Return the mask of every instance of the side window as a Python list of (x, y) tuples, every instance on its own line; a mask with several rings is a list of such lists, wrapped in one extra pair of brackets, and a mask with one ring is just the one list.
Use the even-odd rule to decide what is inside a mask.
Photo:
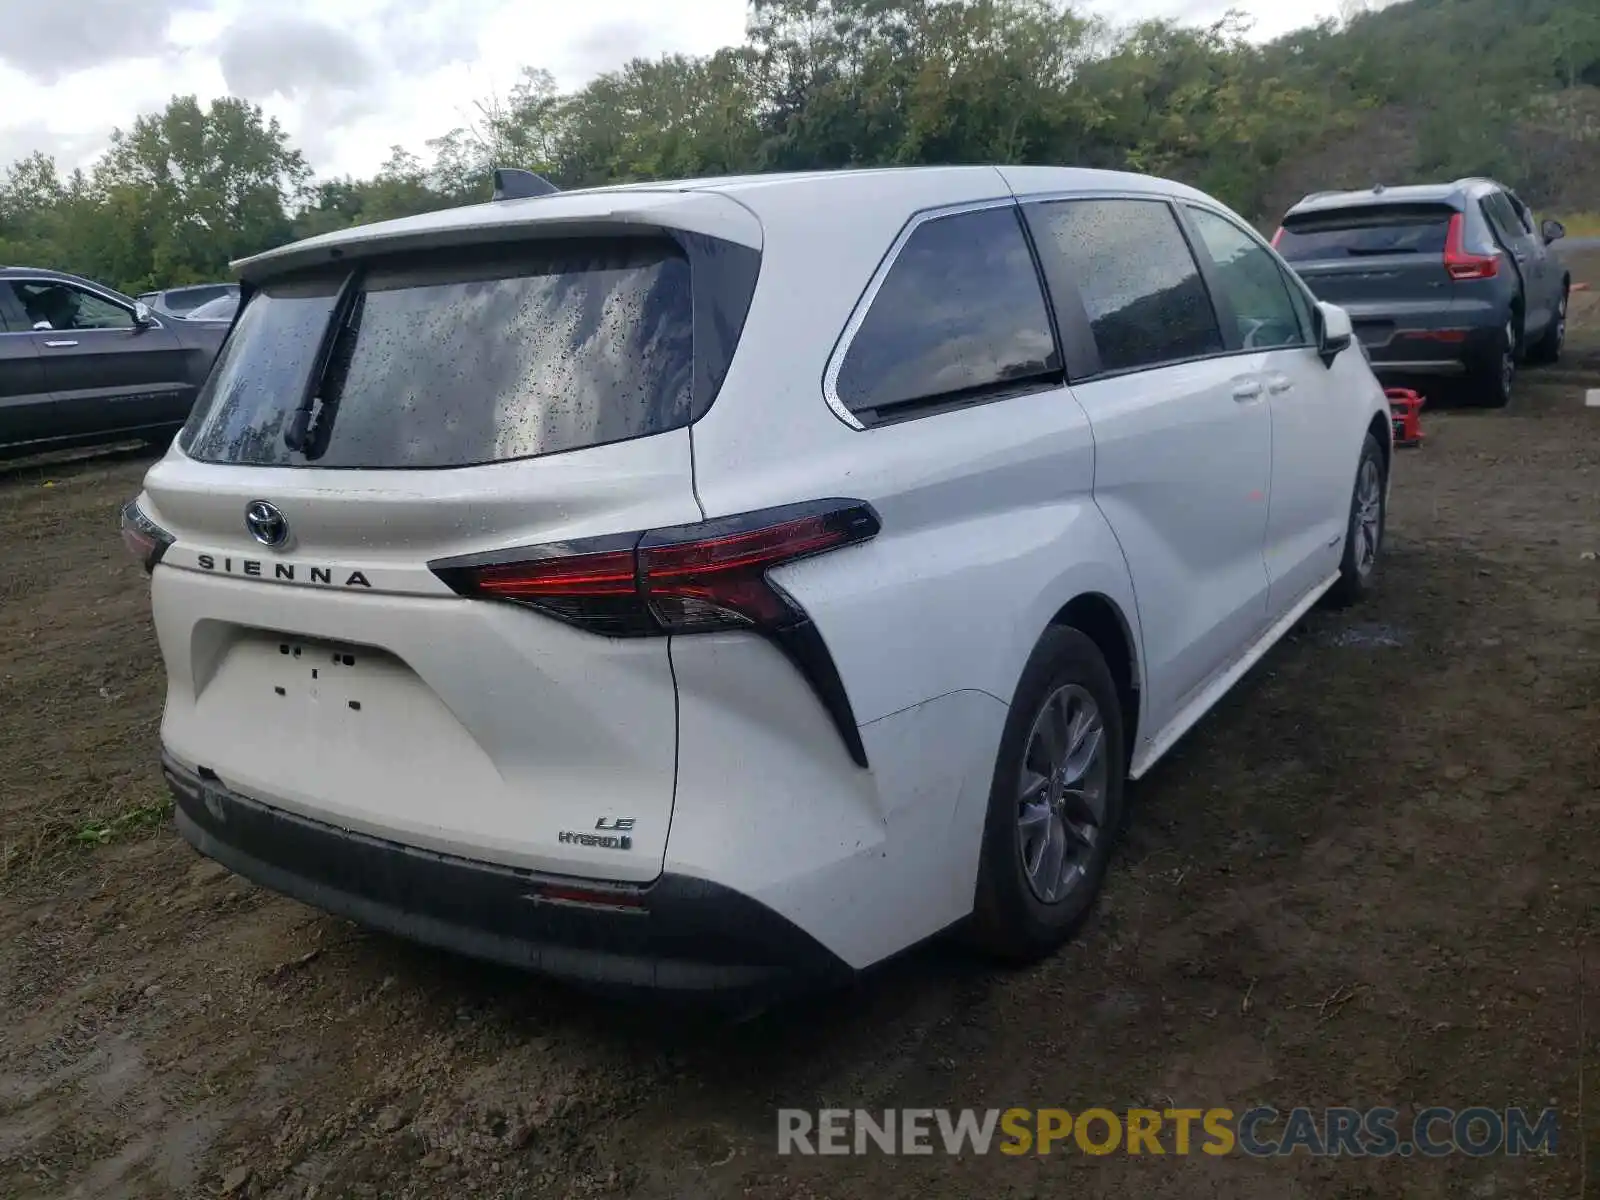
[(1214, 308), (1173, 211), (1164, 200), (1109, 200), (1042, 201), (1033, 210), (1040, 254), (1058, 256), (1081, 296), (1104, 371), (1126, 371), (1221, 353), (1225, 348)]
[(1506, 196), (1523, 230), (1526, 235), (1533, 235), (1536, 231), (1534, 215), (1524, 202), (1515, 193), (1507, 192)]
[(920, 224), (901, 248), (844, 355), (836, 380), (837, 397), (854, 413), (874, 412), (908, 404), (981, 395), (1059, 376), (1062, 369), (1038, 276), (1014, 205), (936, 217)]
[(1209, 210), (1189, 206), (1188, 211), (1198, 237), (1214, 267), (1213, 283), (1231, 308), (1238, 325), (1239, 344), (1249, 350), (1305, 345), (1309, 335), (1293, 302), (1289, 284), (1270, 252), (1233, 222)]
[(1484, 198), (1483, 207), (1497, 237), (1507, 245), (1524, 235), (1521, 224), (1504, 193), (1494, 192)]
[(17, 282), (13, 285), (16, 296), (26, 313), (31, 326), (38, 327), (44, 322), (53, 330), (133, 329), (133, 315), (122, 307), (89, 292), (67, 284), (40, 281), (36, 282)]

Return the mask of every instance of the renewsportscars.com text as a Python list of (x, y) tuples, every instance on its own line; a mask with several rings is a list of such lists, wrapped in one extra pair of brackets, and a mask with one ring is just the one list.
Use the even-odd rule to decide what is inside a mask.
[(1061, 1153), (1149, 1155), (1286, 1156), (1299, 1152), (1315, 1156), (1378, 1157), (1420, 1157), (1552, 1154), (1557, 1150), (1557, 1110), (1428, 1107), (1406, 1118), (1395, 1108), (1294, 1108), (1286, 1111), (1260, 1106), (1237, 1112), (1228, 1108), (1109, 1109), (1090, 1108), (1075, 1112), (1060, 1108), (847, 1110), (779, 1109), (777, 1126), (779, 1154), (1023, 1155)]

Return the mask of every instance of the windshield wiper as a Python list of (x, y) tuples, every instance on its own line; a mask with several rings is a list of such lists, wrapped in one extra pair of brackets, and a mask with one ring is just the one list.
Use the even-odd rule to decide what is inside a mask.
[(321, 403), (316, 409), (302, 453), (309, 460), (320, 458), (327, 450), (333, 425), (347, 380), (364, 311), (366, 294), (358, 290), (335, 337), (332, 350), (324, 370), (320, 396)]
[(283, 436), (285, 445), (292, 451), (303, 452), (306, 445), (313, 412), (322, 390), (335, 347), (343, 330), (357, 294), (359, 270), (352, 270), (346, 277), (336, 295), (330, 318), (324, 328), (312, 366)]

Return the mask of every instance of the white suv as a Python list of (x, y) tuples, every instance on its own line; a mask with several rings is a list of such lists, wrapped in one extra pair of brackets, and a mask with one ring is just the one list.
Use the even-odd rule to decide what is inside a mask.
[(1076, 169), (964, 167), (783, 175), (652, 184), (510, 199), (320, 236), (242, 261), (243, 306), (187, 427), (124, 513), (124, 536), (151, 570), (154, 617), (169, 680), (161, 737), (181, 831), (199, 850), (264, 885), (405, 936), (581, 981), (703, 992), (849, 973), (957, 924), (1011, 959), (1046, 954), (1073, 930), (1101, 884), (1129, 779), (1144, 774), (1324, 592), (1352, 600), (1368, 587), (1383, 533), (1391, 448), (1389, 408), (1339, 309), (1319, 303), (1243, 220), (1202, 193), (1157, 179)]

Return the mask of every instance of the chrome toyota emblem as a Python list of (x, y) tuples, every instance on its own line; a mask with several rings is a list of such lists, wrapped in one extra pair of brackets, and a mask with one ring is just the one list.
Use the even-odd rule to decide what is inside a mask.
[(247, 505), (245, 516), (245, 525), (253, 539), (259, 543), (270, 548), (280, 547), (287, 541), (289, 530), (288, 522), (274, 504), (256, 499)]

